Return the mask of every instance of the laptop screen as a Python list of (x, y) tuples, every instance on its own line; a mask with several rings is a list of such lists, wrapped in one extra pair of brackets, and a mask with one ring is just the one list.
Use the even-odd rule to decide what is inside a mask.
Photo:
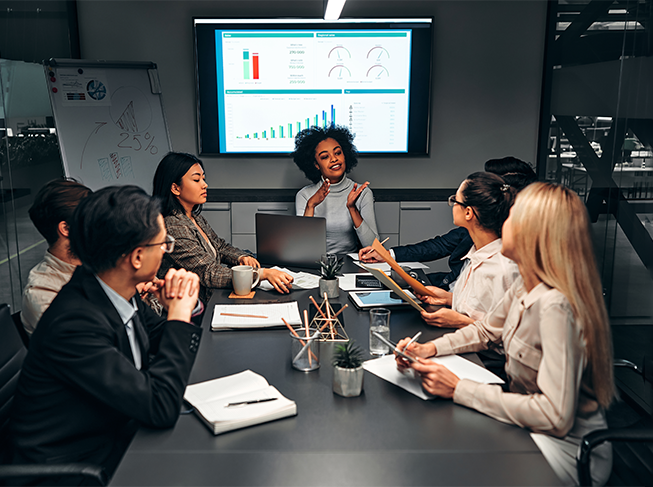
[(299, 267), (319, 268), (319, 262), (322, 254), (326, 253), (326, 222), (325, 218), (256, 213), (256, 228), (257, 258), (261, 264), (276, 265), (283, 265)]

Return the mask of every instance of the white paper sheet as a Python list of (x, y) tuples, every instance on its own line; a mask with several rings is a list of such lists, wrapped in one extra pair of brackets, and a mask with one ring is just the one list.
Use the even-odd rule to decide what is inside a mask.
[[(371, 373), (400, 387), (424, 400), (434, 399), (434, 397), (424, 391), (421, 386), (421, 380), (415, 376), (412, 369), (408, 370), (404, 374), (397, 369), (394, 353), (386, 356), (364, 362), (364, 368)], [(452, 372), (461, 379), (468, 379), (483, 383), (503, 384), (502, 379), (486, 369), (456, 355), (451, 355), (432, 358), (430, 360), (445, 366)]]
[[(319, 287), (319, 275), (315, 275), (307, 272), (294, 272), (287, 269), (275, 266), (271, 268), (274, 269), (279, 270), (287, 273), (292, 276), (294, 280), (292, 284), (293, 288), (304, 289), (311, 289)], [(268, 281), (262, 281), (259, 286), (260, 289), (268, 291), (275, 289)]]
[[(264, 328), (278, 326), (285, 326), (281, 318), (284, 318), (290, 325), (302, 323), (297, 301), (283, 303), (259, 304), (215, 305), (211, 326), (213, 330), (245, 329), (254, 328)], [(220, 313), (227, 313), (232, 314), (265, 316), (265, 318), (259, 318), (224, 315)]]

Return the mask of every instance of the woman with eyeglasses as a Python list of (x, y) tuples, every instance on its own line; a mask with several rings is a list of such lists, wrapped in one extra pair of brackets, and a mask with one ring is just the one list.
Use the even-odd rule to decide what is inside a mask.
[[(420, 359), (410, 364), (397, 357), (398, 368), (411, 367), (418, 373), (425, 391), (479, 411), (502, 422), (529, 429), (535, 442), (564, 485), (579, 484), (575, 457), (582, 438), (590, 432), (607, 427), (604, 412), (614, 397), (610, 328), (593, 251), (587, 210), (578, 195), (566, 187), (551, 183), (533, 183), (520, 193), (503, 227), (502, 253), (516, 262), (521, 275), (496, 306), (482, 320), (429, 342), (408, 345), (410, 338), (403, 339), (397, 346)], [(505, 369), (508, 380), (508, 393), (498, 385), (484, 384), (459, 378), (448, 369), (424, 358), (459, 353), (487, 350), (491, 345), (502, 345), (507, 357)], [(612, 454), (611, 444), (605, 443), (593, 450), (590, 462), (593, 485), (603, 485), (610, 475)]]
[(480, 319), (496, 305), (519, 274), (516, 264), (501, 254), (501, 228), (508, 215), (516, 193), (500, 176), (485, 172), (478, 172), (472, 174), (462, 182), (456, 194), (451, 196), (448, 201), (452, 211), (454, 224), (467, 230), (473, 243), (472, 247), (464, 258), (466, 262), (453, 288), (453, 292), (449, 292), (437, 287), (427, 287), (438, 296), (418, 296), (426, 304), (445, 306), (432, 312), (426, 311), (422, 313), (422, 317), (428, 324), (444, 327), (462, 327)]
[[(166, 244), (168, 251), (164, 255), (158, 276), (164, 276), (169, 268), (182, 268), (195, 273), (200, 277), (200, 299), (205, 305), (209, 301), (213, 288), (226, 288), (232, 286), (232, 275), (231, 266), (240, 265), (249, 265), (257, 269), (261, 265), (252, 255), (229, 244), (217, 235), (200, 213), (202, 204), (206, 203), (208, 185), (205, 180), (203, 163), (193, 155), (171, 152), (162, 159), (156, 170), (153, 183), (153, 196), (161, 198), (162, 204), (162, 212), (168, 233), (174, 240)], [(261, 269), (261, 280), (267, 280), (279, 293), (287, 293), (291, 290), (293, 278), (286, 273), (273, 269)]]

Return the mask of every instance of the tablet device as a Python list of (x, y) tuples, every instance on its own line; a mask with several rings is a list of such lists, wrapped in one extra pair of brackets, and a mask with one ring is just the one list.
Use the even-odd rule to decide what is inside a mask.
[(372, 330), (372, 332), (375, 336), (383, 342), (390, 347), (391, 353), (393, 353), (400, 356), (406, 360), (410, 362), (417, 362), (417, 359), (411, 355), (409, 355), (402, 350), (398, 349), (397, 344), (395, 344), (378, 333)]
[[(400, 306), (409, 304), (401, 299), (390, 290), (379, 290), (375, 291), (355, 291), (349, 292), (349, 297), (358, 309), (367, 309), (377, 307), (385, 307)], [(418, 299), (409, 291), (405, 291), (412, 299)]]

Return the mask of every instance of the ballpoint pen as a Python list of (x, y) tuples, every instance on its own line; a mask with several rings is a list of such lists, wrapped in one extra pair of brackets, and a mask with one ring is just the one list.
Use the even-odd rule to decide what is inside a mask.
[(408, 347), (412, 344), (420, 337), (422, 332), (420, 331), (414, 335), (408, 343), (403, 349), (403, 351), (406, 351)]
[(229, 407), (245, 405), (254, 404), (273, 401), (277, 400), (278, 398), (274, 397), (276, 398), (270, 398), (258, 399), (252, 400), (226, 404), (225, 407)]

